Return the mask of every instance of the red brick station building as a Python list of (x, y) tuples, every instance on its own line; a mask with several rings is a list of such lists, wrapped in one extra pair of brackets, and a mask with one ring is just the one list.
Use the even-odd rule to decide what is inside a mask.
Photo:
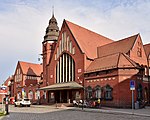
[(145, 101), (150, 104), (150, 48), (150, 44), (143, 45), (141, 36), (138, 34), (116, 41), (113, 40), (96, 33), (66, 20), (64, 20), (60, 31), (57, 25), (57, 21), (53, 14), (46, 29), (46, 33), (44, 39), (42, 43), (43, 49), (42, 53), (43, 63), (39, 65), (31, 63), (19, 61), (9, 87), (11, 87), (10, 92), (9, 91), (11, 97), (13, 96), (17, 99), (24, 97), (28, 97), (34, 103), (46, 104), (61, 103), (72, 103), (73, 100), (77, 100), (84, 99), (88, 101), (100, 98), (102, 106), (123, 107), (131, 107), (132, 96), (130, 88), (130, 82), (131, 80), (135, 81), (134, 101)]

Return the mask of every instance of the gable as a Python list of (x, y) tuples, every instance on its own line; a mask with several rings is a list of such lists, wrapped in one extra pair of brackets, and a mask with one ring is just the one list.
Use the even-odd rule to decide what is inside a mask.
[(138, 68), (139, 66), (125, 54), (122, 53), (122, 55), (121, 53), (119, 57), (118, 68), (127, 68), (134, 67)]
[(23, 74), (26, 75), (40, 76), (42, 72), (42, 65), (38, 64), (31, 63), (19, 61), (20, 66)]
[(97, 58), (97, 47), (100, 46), (113, 42), (114, 41), (110, 39), (98, 34), (87, 29), (73, 23), (65, 20), (64, 21), (67, 25), (72, 34), (81, 50), (81, 51), (87, 55), (87, 57), (92, 59)]
[(57, 44), (55, 48), (54, 55), (55, 58), (53, 59), (57, 60), (63, 53), (66, 53), (72, 56), (74, 56), (77, 52), (78, 54), (81, 53), (81, 49), (80, 48), (74, 39), (71, 33), (65, 23), (63, 23), (59, 36), (57, 42)]
[(142, 41), (141, 37), (140, 36), (139, 34), (132, 48), (132, 50), (130, 50), (130, 58), (135, 61), (135, 62), (140, 64), (140, 65), (144, 64), (142, 65), (147, 65), (147, 59), (146, 55)]
[(23, 74), (22, 71), (19, 61), (18, 61), (15, 71), (14, 75), (19, 74)]

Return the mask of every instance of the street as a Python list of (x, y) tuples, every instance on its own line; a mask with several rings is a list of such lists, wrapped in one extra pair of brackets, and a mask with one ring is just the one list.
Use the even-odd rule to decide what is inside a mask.
[(61, 119), (66, 120), (105, 120), (103, 119), (108, 120), (149, 120), (150, 118), (150, 117), (140, 116), (135, 115), (119, 114), (107, 113), (95, 112), (83, 111), (79, 110), (75, 110), (68, 108), (59, 108), (59, 109), (54, 106), (40, 106), (22, 107), (18, 107), (10, 106), (10, 114), (5, 117), (1, 118), (1, 120), (63, 120)]

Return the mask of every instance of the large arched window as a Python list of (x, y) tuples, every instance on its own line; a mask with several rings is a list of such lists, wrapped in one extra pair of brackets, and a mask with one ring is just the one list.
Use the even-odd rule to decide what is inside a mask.
[(73, 59), (69, 54), (65, 53), (63, 53), (59, 58), (58, 62), (57, 60), (56, 71), (56, 83), (67, 82), (74, 81), (75, 79), (75, 63)]

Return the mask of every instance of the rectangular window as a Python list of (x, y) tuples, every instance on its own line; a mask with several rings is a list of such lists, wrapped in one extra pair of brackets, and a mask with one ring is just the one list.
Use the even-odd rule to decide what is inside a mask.
[(67, 38), (67, 51), (69, 51), (69, 35)]
[(72, 52), (72, 54), (75, 54), (75, 47), (73, 47)]
[(64, 50), (66, 50), (66, 42), (67, 44), (66, 39), (66, 32), (64, 32)]
[(72, 41), (70, 41), (69, 48), (69, 52), (72, 53)]

